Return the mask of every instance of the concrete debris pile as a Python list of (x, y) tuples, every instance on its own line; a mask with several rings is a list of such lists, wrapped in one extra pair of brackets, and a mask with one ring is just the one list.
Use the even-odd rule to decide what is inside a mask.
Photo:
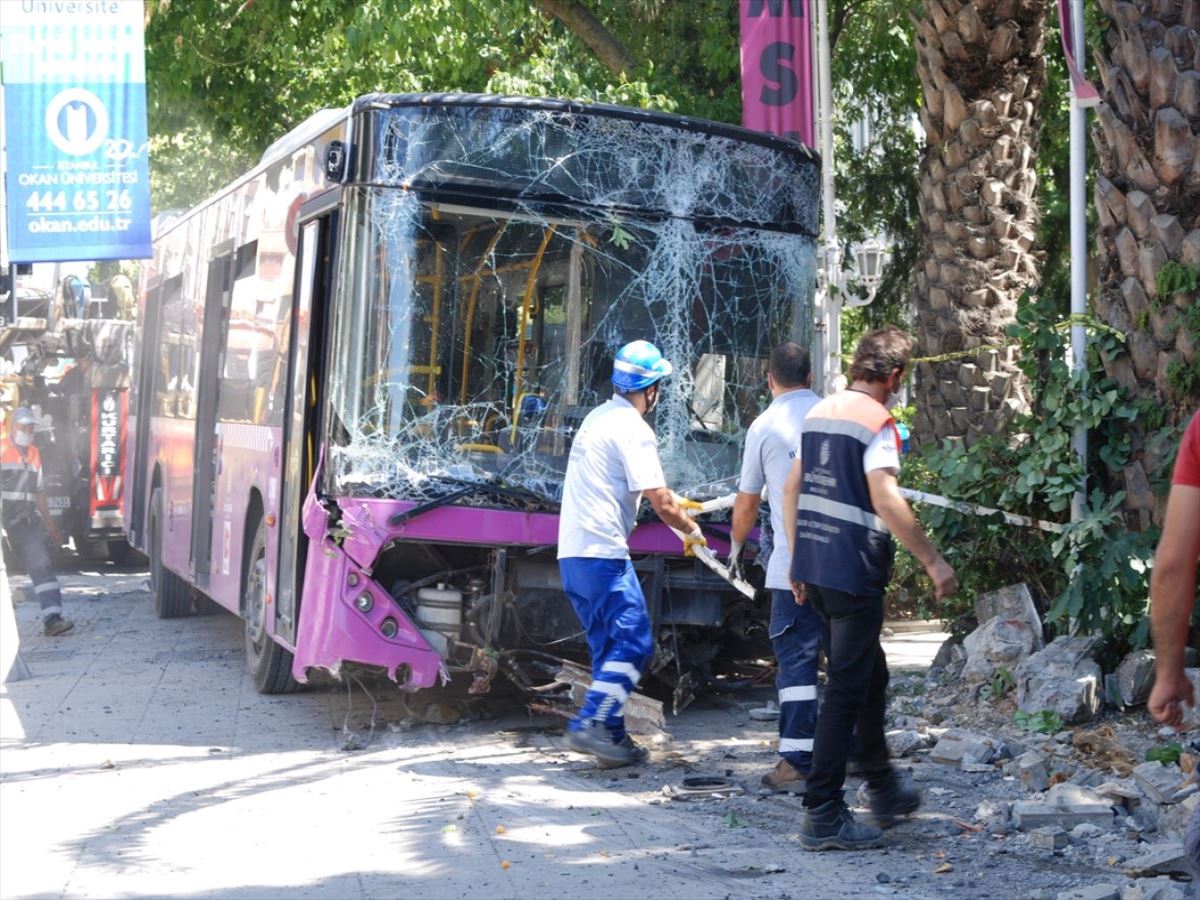
[(1000, 668), (1015, 671), (1028, 656), (1043, 647), (1043, 632), (1042, 625), (1030, 592), (1026, 585), (1020, 584), (982, 595), (975, 600), (975, 611), (979, 627), (964, 639), (965, 660), (960, 674), (964, 681), (977, 684), (990, 681)]
[(1051, 712), (1059, 714), (1063, 723), (1074, 724), (1088, 721), (1096, 715), (1100, 708), (1102, 675), (1100, 667), (1090, 656), (1095, 644), (1094, 638), (1081, 636), (1065, 636), (1056, 639), (1051, 644), (1024, 660), (1015, 672), (1017, 709), (1027, 713)]

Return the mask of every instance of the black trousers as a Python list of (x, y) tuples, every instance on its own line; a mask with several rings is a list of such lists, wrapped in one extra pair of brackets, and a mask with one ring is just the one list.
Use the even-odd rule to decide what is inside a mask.
[(885, 656), (880, 643), (883, 615), (883, 597), (860, 596), (807, 584), (807, 601), (829, 628), (827, 681), (817, 720), (812, 766), (806, 785), (805, 806), (811, 808), (842, 796), (848, 752), (856, 729), (858, 740), (858, 760), (870, 786), (881, 786), (893, 777), (884, 734), (884, 718), (889, 675)]

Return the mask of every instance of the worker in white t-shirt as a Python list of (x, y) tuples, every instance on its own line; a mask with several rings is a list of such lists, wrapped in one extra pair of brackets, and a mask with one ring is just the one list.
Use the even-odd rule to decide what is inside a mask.
[(747, 430), (740, 480), (732, 517), (730, 566), (740, 570), (738, 555), (757, 520), (764, 485), (769, 506), (772, 547), (766, 563), (765, 587), (771, 591), (772, 605), (768, 632), (776, 657), (779, 706), (779, 761), (772, 771), (763, 776), (762, 783), (773, 790), (802, 792), (811, 764), (817, 713), (817, 676), (823, 625), (811, 606), (797, 603), (790, 582), (791, 536), (785, 529), (783, 488), (799, 452), (804, 419), (820, 399), (811, 389), (811, 363), (808, 351), (793, 341), (781, 343), (771, 354), (767, 378), (773, 401)]
[(707, 545), (698, 525), (685, 513), (685, 504), (666, 486), (653, 431), (643, 418), (656, 407), (662, 380), (673, 368), (653, 344), (637, 340), (622, 347), (615, 356), (612, 380), (615, 390), (613, 397), (586, 415), (573, 441), (565, 477), (558, 536), (559, 566), (563, 587), (585, 630), (592, 663), (592, 680), (581, 708), (568, 725), (565, 744), (571, 749), (595, 756), (605, 768), (641, 763), (648, 754), (625, 733), (623, 710), (653, 653), (652, 630), (644, 596), (629, 556), (628, 537), (633, 528), (641, 498), (645, 495), (662, 522), (684, 533), (684, 554), (690, 556), (694, 547)]

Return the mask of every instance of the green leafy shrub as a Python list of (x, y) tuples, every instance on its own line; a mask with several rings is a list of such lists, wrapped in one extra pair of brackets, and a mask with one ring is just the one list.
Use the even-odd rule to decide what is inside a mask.
[(1064, 725), (1060, 714), (1051, 710), (1042, 710), (1035, 713), (1030, 713), (1018, 710), (1014, 715), (1014, 723), (1023, 730), (1043, 734), (1053, 734), (1061, 730)]

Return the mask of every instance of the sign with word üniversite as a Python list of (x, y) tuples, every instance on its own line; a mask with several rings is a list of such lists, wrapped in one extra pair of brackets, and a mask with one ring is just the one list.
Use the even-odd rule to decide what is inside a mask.
[(6, 0), (0, 22), (2, 46), (7, 167), (9, 261), (16, 263), (147, 258), (151, 256), (149, 182), (142, 0)]

